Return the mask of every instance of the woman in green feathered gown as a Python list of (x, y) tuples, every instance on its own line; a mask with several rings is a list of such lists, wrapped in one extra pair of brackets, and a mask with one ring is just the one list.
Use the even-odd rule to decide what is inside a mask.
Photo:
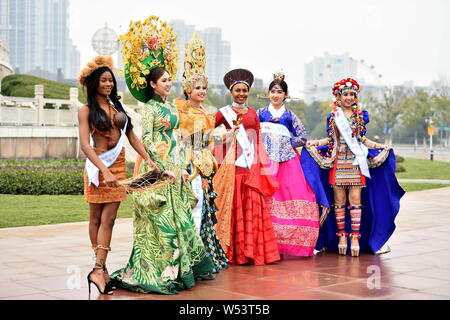
[[(165, 100), (171, 87), (171, 80), (168, 72), (162, 68), (154, 68), (146, 79), (155, 87), (150, 100), (145, 104), (142, 115), (143, 143), (152, 160), (161, 170), (171, 172), (176, 178), (174, 183), (151, 190), (133, 193), (131, 196), (133, 207), (134, 240), (131, 255), (126, 267), (111, 274), (112, 284), (122, 288), (144, 293), (155, 292), (165, 294), (177, 294), (180, 290), (194, 287), (196, 279), (214, 279), (211, 273), (214, 268), (212, 261), (207, 255), (201, 238), (196, 232), (192, 215), (192, 208), (197, 201), (188, 183), (183, 182), (182, 175), (186, 178), (186, 174), (184, 170), (184, 159), (179, 140), (179, 119), (176, 107)], [(139, 174), (147, 172), (149, 168), (143, 160), (139, 165)]]

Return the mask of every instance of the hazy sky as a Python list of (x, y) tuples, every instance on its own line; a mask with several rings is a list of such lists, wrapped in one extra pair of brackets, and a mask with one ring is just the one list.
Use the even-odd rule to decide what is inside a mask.
[(150, 15), (158, 15), (162, 20), (183, 19), (186, 24), (196, 25), (197, 29), (208, 27), (221, 27), (223, 39), (231, 42), (231, 68), (241, 67), (251, 70), (256, 77), (269, 81), (274, 72), (282, 67), (291, 90), (291, 97), (304, 88), (303, 76), (304, 64), (325, 52), (340, 54), (347, 52), (353, 57), (375, 67), (376, 72), (383, 75), (382, 83), (387, 85), (413, 81), (417, 85), (427, 85), (442, 76), (450, 80), (450, 0), (382, 0), (340, 1), (318, 0), (314, 1), (292, 0), (227, 1), (205, 0), (184, 1), (180, 0), (71, 0), (70, 15), (71, 37), (81, 53), (81, 67), (96, 54), (91, 47), (91, 38), (94, 32), (106, 23), (119, 34), (126, 31), (130, 20), (144, 19)]

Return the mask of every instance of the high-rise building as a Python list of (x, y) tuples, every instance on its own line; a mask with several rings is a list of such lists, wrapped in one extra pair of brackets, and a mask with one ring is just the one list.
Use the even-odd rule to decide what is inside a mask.
[(0, 36), (0, 83), (3, 78), (8, 75), (12, 73), (12, 69), (10, 65), (9, 58), (9, 49), (7, 44)]
[[(223, 82), (223, 77), (225, 73), (229, 71), (231, 62), (231, 52), (230, 43), (222, 39), (222, 33), (220, 28), (206, 28), (198, 31), (199, 38), (203, 40), (205, 44), (206, 58), (206, 69), (208, 80), (210, 85), (221, 85)], [(178, 80), (181, 80), (184, 68), (184, 59), (185, 45), (192, 37), (197, 28), (193, 25), (185, 24), (183, 20), (173, 20), (169, 22), (174, 26), (174, 31), (177, 36), (178, 49), (180, 50), (179, 61), (179, 67), (177, 75)]]
[(6, 40), (9, 45), (10, 51), (10, 61), (15, 72), (26, 73), (38, 69), (54, 74), (63, 74), (65, 78), (75, 75), (72, 69), (77, 65), (79, 66), (79, 52), (73, 45), (70, 38), (68, 22), (69, 12), (69, 0), (0, 0), (0, 35)]
[(331, 86), (339, 80), (345, 77), (357, 78), (357, 61), (350, 57), (348, 53), (345, 53), (341, 55), (331, 55), (327, 52), (321, 57), (315, 57), (312, 62), (305, 64), (304, 68), (305, 101), (308, 103), (315, 101), (324, 101), (331, 98)]

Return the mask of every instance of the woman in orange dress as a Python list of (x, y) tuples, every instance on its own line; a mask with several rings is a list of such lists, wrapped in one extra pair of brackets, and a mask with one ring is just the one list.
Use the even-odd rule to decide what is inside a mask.
[(233, 100), (232, 105), (221, 108), (216, 115), (216, 127), (224, 124), (227, 130), (236, 130), (236, 137), (224, 143), (215, 150), (215, 154), (220, 167), (213, 181), (214, 187), (218, 196), (216, 200), (218, 208), (216, 229), (221, 243), (227, 255), (230, 264), (242, 264), (251, 263), (257, 265), (279, 261), (280, 257), (271, 218), (265, 202), (265, 196), (270, 196), (277, 190), (278, 186), (277, 182), (271, 178), (268, 168), (269, 160), (260, 137), (260, 124), (258, 116), (255, 110), (248, 107), (246, 103), (253, 80), (253, 76), (250, 71), (243, 69), (236, 69), (227, 73), (224, 78), (225, 85), (230, 90)]
[(79, 136), (81, 149), (87, 158), (84, 179), (84, 198), (89, 204), (90, 215), (89, 226), (90, 241), (96, 257), (96, 261), (93, 269), (88, 276), (88, 283), (94, 283), (102, 294), (112, 294), (113, 287), (109, 284), (109, 277), (106, 265), (107, 253), (111, 250), (110, 245), (113, 227), (121, 201), (126, 200), (126, 191), (124, 187), (119, 186), (118, 181), (126, 179), (125, 149), (123, 145), (125, 136), (127, 137), (131, 145), (145, 160), (150, 167), (154, 166), (142, 143), (133, 132), (131, 121), (120, 102), (117, 92), (117, 83), (113, 73), (113, 62), (110, 56), (98, 56), (88, 63), (87, 67), (81, 71), (77, 81), (87, 90), (87, 104), (80, 107), (78, 112), (79, 128)]

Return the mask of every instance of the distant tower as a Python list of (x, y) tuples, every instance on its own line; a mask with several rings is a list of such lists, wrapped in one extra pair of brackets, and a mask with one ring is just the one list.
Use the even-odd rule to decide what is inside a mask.
[(92, 38), (92, 46), (95, 51), (100, 55), (112, 55), (117, 52), (119, 48), (118, 37), (114, 30), (108, 27), (105, 22), (105, 26), (95, 32)]

